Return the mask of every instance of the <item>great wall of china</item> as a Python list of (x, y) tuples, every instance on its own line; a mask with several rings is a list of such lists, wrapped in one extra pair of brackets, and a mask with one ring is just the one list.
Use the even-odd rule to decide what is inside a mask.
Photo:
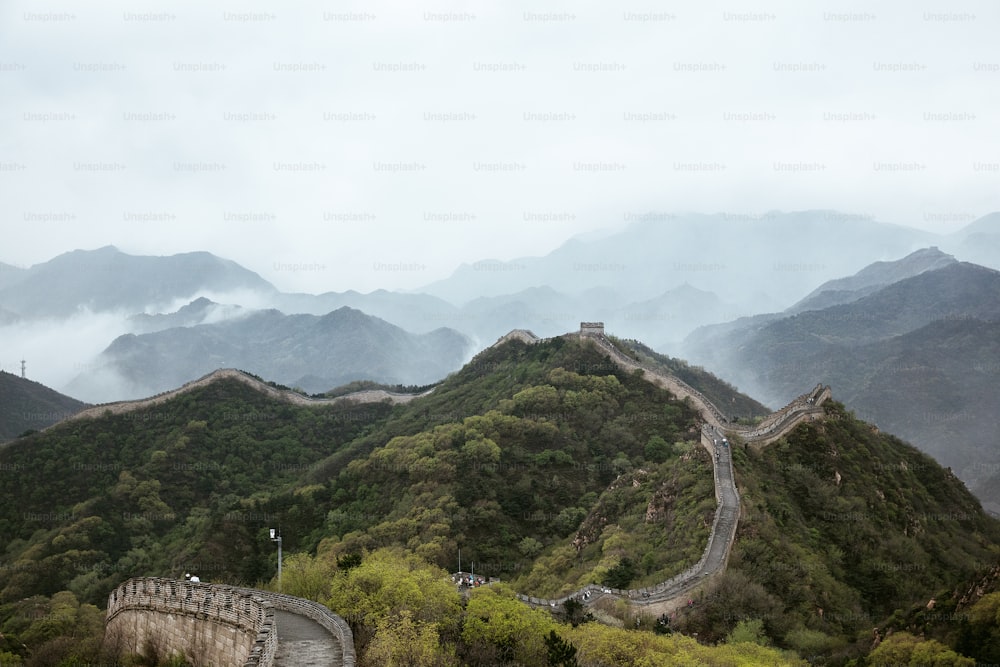
[(235, 379), (274, 399), (300, 406), (313, 407), (349, 402), (367, 403), (387, 401), (394, 403), (405, 403), (427, 394), (432, 390), (419, 394), (397, 393), (380, 390), (364, 390), (332, 398), (313, 398), (288, 389), (278, 389), (238, 369), (218, 369), (198, 379), (186, 383), (178, 388), (166, 391), (147, 398), (94, 405), (70, 416), (42, 430), (47, 430), (69, 421), (86, 418), (98, 418), (107, 414), (118, 415), (148, 409), (164, 403), (173, 398), (221, 379)]
[(279, 615), (283, 612), (307, 619), (329, 633), (326, 654), (333, 664), (343, 667), (355, 667), (356, 658), (351, 629), (344, 620), (319, 603), (273, 592), (214, 584), (158, 578), (133, 578), (119, 585), (109, 595), (105, 631), (107, 641), (124, 652), (136, 655), (157, 655), (161, 660), (171, 655), (180, 655), (191, 665), (241, 665), (245, 667), (271, 667), (282, 663), (282, 641), (289, 642)]
[[(822, 404), (832, 396), (830, 388), (819, 385), (812, 391), (798, 397), (781, 409), (764, 418), (759, 424), (751, 426), (730, 423), (716, 406), (701, 393), (678, 378), (647, 367), (621, 352), (604, 333), (603, 322), (582, 322), (578, 334), (566, 334), (591, 341), (623, 370), (641, 371), (644, 379), (667, 390), (681, 400), (687, 399), (705, 421), (700, 441), (708, 451), (713, 464), (717, 509), (707, 544), (699, 561), (671, 579), (645, 588), (623, 590), (590, 585), (555, 599), (518, 595), (522, 601), (537, 607), (558, 607), (571, 598), (590, 606), (603, 597), (612, 596), (629, 601), (631, 605), (665, 607), (725, 570), (738, 525), (740, 502), (732, 468), (731, 447), (718, 445), (729, 437), (738, 436), (750, 446), (761, 447), (781, 438), (803, 421), (820, 419), (824, 413)], [(498, 340), (495, 346), (514, 339), (533, 345), (544, 340), (527, 330), (515, 330)]]
[[(340, 664), (354, 666), (355, 655), (349, 627), (344, 621), (316, 603), (262, 591), (157, 579), (133, 579), (121, 585), (109, 597), (107, 629), (133, 648), (142, 649), (141, 643), (155, 636), (180, 650), (217, 651), (219, 656), (240, 656), (236, 663), (251, 667), (271, 667), (279, 633), (275, 632), (273, 609), (279, 608), (310, 617), (328, 615), (329, 630), (338, 636), (344, 651)], [(624, 371), (641, 371), (644, 379), (663, 388), (682, 400), (688, 400), (704, 419), (701, 441), (712, 459), (717, 507), (708, 541), (699, 561), (671, 579), (640, 589), (611, 589), (591, 584), (554, 600), (519, 594), (521, 601), (536, 607), (556, 608), (573, 598), (588, 606), (607, 596), (625, 600), (636, 607), (665, 608), (725, 570), (736, 533), (740, 512), (740, 500), (733, 473), (731, 447), (722, 443), (729, 437), (738, 436), (750, 446), (761, 447), (781, 438), (803, 421), (823, 418), (822, 404), (831, 397), (830, 388), (820, 385), (752, 426), (731, 423), (705, 396), (676, 377), (650, 368), (622, 353), (604, 333), (602, 323), (582, 323), (579, 333), (566, 335), (591, 341)], [(365, 391), (330, 399), (313, 399), (291, 391), (278, 389), (240, 371), (223, 368), (179, 388), (147, 399), (94, 406), (70, 418), (100, 417), (109, 411), (115, 415), (156, 406), (178, 395), (222, 378), (235, 378), (276, 399), (306, 406), (321, 406), (347, 401), (362, 403), (384, 401), (402, 403), (427, 394), (394, 394), (383, 391)], [(531, 345), (544, 341), (527, 330), (514, 330), (499, 339), (492, 348), (514, 339)], [(180, 585), (184, 596), (176, 594)]]

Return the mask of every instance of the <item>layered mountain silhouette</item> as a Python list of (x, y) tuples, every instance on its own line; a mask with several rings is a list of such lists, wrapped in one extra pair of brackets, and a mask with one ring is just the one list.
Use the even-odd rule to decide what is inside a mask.
[(823, 308), (852, 302), (898, 281), (921, 274), (926, 271), (945, 267), (958, 261), (953, 257), (933, 247), (916, 251), (898, 261), (877, 262), (866, 267), (854, 275), (826, 282), (790, 308), (786, 312), (794, 313)]
[[(1000, 376), (1000, 272), (957, 260), (931, 248), (896, 262), (870, 266), (852, 278), (826, 285), (785, 313), (749, 318), (722, 326), (706, 327), (690, 335), (684, 347), (688, 358), (715, 371), (772, 406), (794, 395), (806, 377), (833, 385), (838, 397), (858, 414), (911, 441), (951, 468), (973, 488), (995, 473), (1000, 460), (994, 444), (1000, 405), (1000, 395), (995, 389)], [(997, 502), (1000, 498), (983, 497), (984, 501)]]
[(1000, 212), (994, 212), (976, 220), (950, 236), (946, 242), (948, 248), (964, 259), (996, 268), (1000, 268), (997, 264), (997, 260), (1000, 256)]
[[(635, 221), (620, 231), (574, 238), (547, 255), (503, 262), (484, 260), (460, 267), (452, 277), (426, 287), (426, 293), (370, 292), (282, 293), (260, 276), (229, 261), (201, 251), (165, 257), (130, 256), (112, 247), (66, 253), (29, 269), (0, 265), (0, 324), (8, 340), (29, 356), (51, 355), (50, 350), (32, 346), (31, 323), (66, 323), (69, 332), (101, 340), (59, 350), (71, 367), (92, 367), (92, 355), (123, 334), (147, 334), (167, 329), (218, 323), (262, 308), (321, 317), (346, 305), (419, 335), (448, 327), (470, 338), (479, 350), (514, 328), (527, 328), (542, 336), (558, 335), (581, 321), (599, 319), (620, 336), (644, 340), (657, 349), (686, 357), (681, 341), (700, 326), (729, 323), (697, 334), (713, 341), (726, 328), (763, 327), (786, 315), (850, 303), (914, 273), (956, 262), (956, 258), (929, 250), (909, 256), (904, 264), (889, 261), (935, 242), (942, 250), (976, 251), (984, 260), (1000, 267), (1000, 252), (994, 253), (997, 213), (985, 217), (946, 237), (834, 211), (806, 211), (758, 215), (635, 214)], [(98, 326), (86, 327), (69, 318), (88, 318), (93, 312), (107, 316)], [(767, 387), (739, 381), (743, 387), (762, 390), (761, 397), (771, 402)], [(67, 391), (67, 376), (47, 380), (54, 386)], [(771, 311), (746, 321), (736, 318)], [(700, 363), (716, 353), (694, 356)], [(117, 399), (134, 395), (101, 395)], [(824, 283), (810, 295), (807, 289)]]
[(525, 257), (504, 262), (488, 260), (463, 265), (450, 277), (427, 286), (422, 291), (461, 304), (481, 296), (498, 296), (545, 284), (566, 294), (579, 294), (596, 287), (611, 289), (635, 301), (645, 301), (686, 282), (699, 289), (716, 293), (721, 300), (740, 304), (747, 314), (783, 306), (801, 298), (802, 282), (788, 277), (804, 275), (816, 283), (851, 273), (875, 261), (899, 257), (938, 240), (937, 235), (837, 212), (836, 211), (771, 212), (756, 216), (728, 214), (661, 214), (650, 211), (619, 231), (596, 238), (574, 238), (543, 257)]
[(200, 297), (173, 312), (152, 314), (141, 313), (130, 317), (129, 322), (134, 334), (150, 333), (176, 327), (187, 327), (211, 323), (245, 315), (250, 311), (240, 306), (220, 304), (205, 297)]
[(195, 252), (166, 256), (135, 256), (124, 253), (111, 245), (92, 251), (76, 250), (15, 273), (15, 279), (8, 284), (0, 283), (0, 306), (23, 317), (66, 317), (82, 312), (118, 311), (133, 313), (188, 300), (201, 293), (274, 292), (273, 286), (256, 274), (229, 260), (225, 260), (206, 252)]
[[(471, 341), (457, 332), (443, 328), (424, 334), (411, 334), (392, 324), (350, 308), (344, 307), (322, 316), (284, 314), (276, 310), (255, 311), (214, 323), (173, 327), (145, 334), (126, 334), (116, 339), (98, 358), (89, 371), (76, 377), (69, 385), (69, 392), (95, 401), (143, 397), (170, 389), (220, 368), (239, 368), (314, 394), (356, 380), (372, 380), (388, 384), (419, 385), (435, 382), (459, 367), (471, 355)], [(194, 312), (209, 305), (201, 302), (192, 306)], [(183, 321), (183, 314), (174, 314)]]

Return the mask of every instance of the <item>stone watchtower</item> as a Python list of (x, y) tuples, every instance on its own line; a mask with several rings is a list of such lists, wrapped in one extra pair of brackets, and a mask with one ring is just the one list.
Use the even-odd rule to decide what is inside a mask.
[(604, 336), (604, 322), (581, 322), (580, 329), (580, 335), (595, 335)]

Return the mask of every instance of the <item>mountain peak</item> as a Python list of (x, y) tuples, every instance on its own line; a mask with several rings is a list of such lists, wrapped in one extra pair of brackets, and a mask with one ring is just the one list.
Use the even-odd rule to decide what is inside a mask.
[(37, 265), (7, 285), (0, 284), (0, 303), (27, 318), (73, 315), (83, 306), (92, 311), (124, 311), (141, 312), (182, 300), (188, 301), (204, 293), (225, 294), (237, 292), (273, 293), (275, 288), (257, 274), (233, 262), (204, 251), (163, 256), (146, 256), (124, 253), (114, 246), (109, 245), (93, 250), (74, 250)]
[(954, 256), (943, 252), (935, 245), (912, 252), (899, 260), (889, 261), (878, 261), (863, 268), (852, 276), (828, 281), (823, 284), (799, 302), (785, 312), (794, 313), (852, 302), (884, 287), (931, 270), (939, 269), (959, 262)]

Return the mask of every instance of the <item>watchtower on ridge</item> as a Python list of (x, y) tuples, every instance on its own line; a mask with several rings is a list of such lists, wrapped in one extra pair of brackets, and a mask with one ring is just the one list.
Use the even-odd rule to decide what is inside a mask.
[(604, 322), (581, 322), (580, 327), (580, 335), (604, 335)]

